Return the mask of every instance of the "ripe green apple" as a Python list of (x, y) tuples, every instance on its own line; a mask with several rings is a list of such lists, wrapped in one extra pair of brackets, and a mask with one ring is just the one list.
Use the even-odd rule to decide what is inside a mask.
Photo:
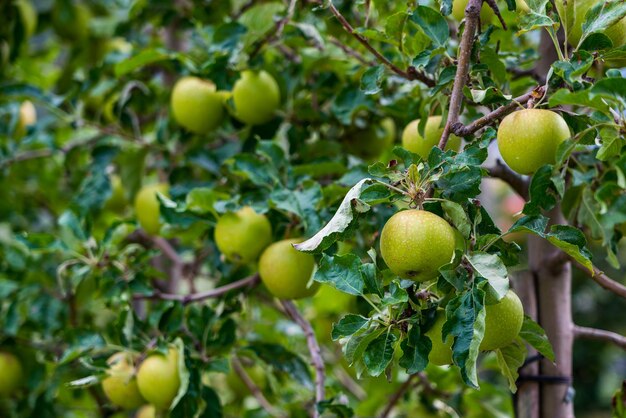
[(102, 381), (102, 387), (105, 394), (112, 403), (124, 409), (135, 409), (142, 405), (146, 402), (140, 393), (135, 376), (135, 370), (132, 359), (128, 353), (120, 352), (110, 357), (107, 362), (109, 366), (107, 373), (108, 376)]
[[(402, 146), (406, 149), (418, 155), (423, 159), (427, 159), (433, 147), (437, 146), (443, 133), (444, 128), (441, 124), (442, 120), (442, 116), (430, 116), (427, 121), (424, 130), (424, 138), (418, 132), (419, 119), (413, 121), (408, 124), (403, 131), (402, 136)], [(458, 152), (461, 145), (461, 139), (454, 135), (450, 135), (448, 142), (446, 146), (446, 150), (453, 150)]]
[(503, 298), (495, 304), (485, 306), (485, 330), (484, 337), (480, 345), (480, 349), (484, 351), (489, 351), (504, 347), (510, 344), (518, 336), (522, 326), (524, 318), (524, 313), (522, 304), (518, 296), (510, 289)]
[(454, 228), (439, 216), (427, 211), (410, 209), (396, 213), (389, 219), (383, 228), (380, 239), (380, 252), (385, 262), (392, 272), (401, 277), (419, 282), (435, 279), (438, 275), (438, 269), (453, 260), (457, 240)]
[(526, 109), (512, 113), (504, 118), (499, 127), (497, 135), (497, 141), (501, 156), (511, 169), (520, 174), (531, 174), (545, 164), (551, 164), (555, 163), (556, 153), (559, 145), (571, 136), (568, 125), (560, 115), (552, 111), (539, 109)]
[(19, 10), (23, 24), (25, 32), (27, 38), (31, 37), (36, 31), (38, 16), (36, 10), (30, 1), (26, 0), (17, 0), (15, 4)]
[(439, 309), (437, 312), (435, 321), (431, 328), (424, 334), (429, 337), (432, 343), (432, 348), (429, 357), (429, 362), (439, 366), (442, 366), (452, 364), (452, 353), (453, 335), (448, 335), (445, 344), (442, 337), (442, 329), (446, 319), (445, 311)]
[(135, 418), (155, 418), (156, 416), (156, 410), (154, 406), (152, 405), (143, 405), (137, 412), (135, 416)]
[(381, 121), (379, 126), (371, 125), (363, 129), (350, 129), (342, 139), (344, 147), (349, 153), (360, 157), (366, 160), (371, 160), (376, 159), (393, 144), (396, 134), (396, 127), (392, 118), (386, 118)]
[(224, 114), (223, 95), (216, 91), (216, 87), (211, 81), (205, 80), (195, 77), (184, 77), (177, 82), (173, 89), (171, 99), (171, 106), (174, 117), (180, 125), (192, 132), (200, 134), (205, 134), (216, 129), (221, 124)]
[(85, 4), (76, 2), (64, 1), (55, 1), (52, 10), (52, 24), (56, 33), (62, 38), (69, 41), (78, 42), (84, 40), (89, 35), (89, 22), (91, 19), (91, 11)]
[(168, 196), (169, 189), (169, 185), (164, 183), (159, 183), (142, 187), (137, 194), (135, 198), (135, 210), (137, 219), (142, 228), (148, 233), (152, 235), (155, 235), (159, 233), (161, 227), (160, 216), (160, 208), (159, 201), (157, 197), (157, 192)]
[(167, 410), (177, 395), (181, 383), (179, 375), (179, 354), (176, 348), (170, 348), (167, 355), (160, 354), (153, 354), (146, 358), (141, 364), (137, 373), (137, 384), (142, 397), (159, 410)]
[(5, 397), (14, 393), (20, 386), (23, 380), (23, 369), (20, 361), (14, 354), (6, 352), (0, 352), (0, 397)]
[(27, 133), (27, 128), (31, 126), (36, 124), (37, 120), (36, 108), (31, 101), (27, 100), (21, 103), (19, 111), (19, 118), (15, 130), (14, 135), (16, 139), (22, 138)]
[(128, 202), (127, 201), (121, 178), (117, 175), (114, 174), (110, 176), (111, 190), (111, 194), (109, 198), (105, 204), (106, 209), (108, 209), (114, 212), (120, 212), (124, 210)]
[(286, 239), (272, 244), (262, 254), (259, 261), (259, 274), (266, 288), (276, 297), (280, 299), (298, 299), (314, 295), (317, 291), (320, 283), (314, 282), (309, 286), (315, 263), (313, 256), (310, 254), (298, 251), (291, 245), (301, 242), (301, 239)]
[(272, 231), (270, 222), (265, 215), (256, 213), (251, 207), (244, 207), (238, 211), (226, 213), (218, 219), (215, 229), (214, 236), (216, 244), (221, 253), (230, 261), (245, 264), (255, 261), (261, 253), (272, 242)]
[[(562, 18), (566, 15), (566, 26), (568, 30), (568, 40), (571, 45), (575, 47), (579, 43), (583, 33), (582, 26), (585, 21), (585, 17), (588, 11), (594, 6), (602, 2), (602, 0), (575, 0), (577, 1), (568, 0), (565, 7), (563, 0), (557, 0), (557, 6), (559, 13)], [(620, 47), (626, 44), (626, 18), (622, 18), (619, 22), (607, 28), (604, 32), (612, 41), (615, 48)]]
[(278, 85), (274, 78), (266, 71), (257, 71), (247, 70), (242, 72), (240, 78), (233, 87), (232, 96), (234, 104), (234, 116), (241, 121), (250, 125), (258, 125), (263, 124), (271, 120), (280, 104), (280, 90)]
[[(465, 18), (465, 10), (470, 0), (453, 0), (452, 16), (458, 21), (460, 21)], [(480, 15), (481, 23), (483, 24), (487, 24), (491, 23), (495, 15), (489, 4), (483, 3)]]

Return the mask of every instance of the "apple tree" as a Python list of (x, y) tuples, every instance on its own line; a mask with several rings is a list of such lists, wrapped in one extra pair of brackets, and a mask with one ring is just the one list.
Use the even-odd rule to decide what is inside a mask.
[(626, 199), (626, 3), (619, 0), (441, 0), (437, 1), (327, 0), (129, 1), (119, 0), (13, 0), (0, 3), (0, 416), (12, 417), (489, 417), (566, 418), (594, 413), (626, 417), (625, 325)]

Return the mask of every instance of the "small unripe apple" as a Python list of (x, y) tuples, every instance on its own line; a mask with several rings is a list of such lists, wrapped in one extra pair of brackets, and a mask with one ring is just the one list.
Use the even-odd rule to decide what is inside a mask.
[(266, 288), (277, 298), (289, 300), (302, 298), (314, 295), (317, 291), (319, 287), (319, 283), (315, 282), (310, 283), (315, 263), (313, 256), (310, 254), (298, 251), (291, 244), (301, 243), (302, 239), (287, 239), (271, 244), (263, 253), (259, 261), (259, 274)]
[(431, 328), (424, 334), (430, 338), (432, 344), (432, 348), (429, 357), (429, 362), (439, 366), (442, 366), (452, 364), (452, 353), (453, 335), (448, 335), (444, 344), (442, 333), (442, 329), (446, 320), (446, 316), (444, 310), (438, 310), (435, 321)]
[(272, 242), (272, 231), (270, 222), (265, 215), (256, 213), (251, 207), (244, 207), (236, 212), (229, 212), (221, 216), (218, 220), (215, 229), (214, 236), (216, 244), (221, 253), (230, 261), (245, 264), (255, 261), (261, 253)]
[(216, 129), (223, 120), (224, 111), (223, 98), (222, 94), (216, 91), (216, 87), (211, 81), (205, 80), (195, 77), (184, 77), (177, 82), (173, 89), (171, 99), (171, 106), (174, 117), (180, 125), (192, 132), (200, 134), (205, 134)]
[(480, 345), (480, 350), (487, 351), (493, 350), (507, 346), (518, 336), (522, 326), (524, 318), (524, 313), (522, 304), (518, 296), (510, 289), (503, 298), (495, 304), (485, 306), (485, 330), (484, 337)]
[[(233, 393), (239, 400), (251, 394), (249, 389), (239, 375), (235, 372), (231, 365), (231, 371), (226, 377), (226, 382)], [(258, 388), (263, 391), (267, 386), (267, 379), (265, 370), (259, 364), (255, 364), (249, 367), (243, 366), (245, 371)]]
[(159, 233), (161, 227), (160, 216), (160, 206), (157, 194), (158, 193), (168, 196), (169, 186), (170, 185), (163, 183), (144, 186), (138, 193), (135, 198), (135, 210), (137, 219), (142, 228), (148, 233), (152, 235), (155, 235)]
[[(420, 120), (415, 120), (409, 123), (405, 128), (402, 134), (402, 146), (409, 151), (419, 155), (422, 159), (426, 160), (433, 147), (438, 145), (444, 130), (444, 126), (441, 126), (442, 116), (430, 116), (425, 125), (424, 132), (424, 136), (419, 135), (418, 127)], [(454, 135), (450, 135), (449, 139), (446, 145), (446, 150), (453, 150), (458, 152), (461, 144), (461, 139)]]
[(31, 101), (27, 100), (21, 103), (19, 111), (19, 117), (17, 125), (14, 132), (15, 137), (19, 139), (25, 135), (28, 127), (36, 124), (37, 120), (36, 108)]
[(280, 104), (280, 89), (274, 78), (266, 71), (258, 71), (246, 70), (241, 73), (241, 77), (235, 84), (233, 88), (232, 95), (234, 106), (234, 116), (241, 121), (250, 125), (259, 125), (270, 121), (273, 117)]
[[(453, 0), (452, 16), (453, 16), (455, 20), (460, 21), (465, 18), (465, 10), (468, 6), (469, 0)], [(482, 24), (487, 24), (491, 23), (495, 15), (493, 11), (489, 5), (483, 2), (480, 15), (480, 19)]]
[(378, 158), (386, 150), (391, 147), (395, 139), (396, 133), (396, 128), (393, 119), (386, 118), (381, 121), (379, 126), (375, 125), (371, 125), (364, 129), (350, 129), (342, 139), (344, 147), (349, 153), (360, 157), (366, 160), (370, 160)]
[(355, 308), (355, 296), (349, 294), (336, 289), (329, 285), (322, 285), (313, 299), (313, 304), (316, 314), (320, 315), (324, 314), (337, 315), (341, 315), (354, 310)]
[(102, 388), (108, 399), (114, 404), (124, 409), (135, 409), (142, 405), (146, 402), (140, 393), (135, 376), (135, 371), (133, 363), (128, 353), (120, 352), (110, 357), (107, 362), (109, 366), (106, 378), (102, 380)]
[(167, 410), (171, 405), (173, 401), (176, 397), (181, 383), (179, 375), (179, 355), (177, 349), (170, 347), (167, 356), (160, 354), (153, 354), (144, 360), (140, 366), (137, 375), (137, 382), (139, 390), (144, 399), (153, 405), (157, 410)]
[(8, 396), (14, 393), (20, 386), (23, 380), (23, 369), (20, 361), (14, 354), (6, 352), (0, 352), (0, 397)]
[(526, 109), (509, 114), (503, 119), (498, 129), (497, 138), (498, 147), (502, 157), (510, 168), (520, 174), (531, 174), (544, 165), (555, 163), (556, 152), (560, 144), (571, 136), (568, 125), (560, 115), (552, 111), (539, 109)]
[(143, 405), (137, 412), (135, 416), (135, 418), (155, 418), (156, 416), (156, 410), (154, 406), (152, 405)]
[(439, 216), (427, 211), (410, 209), (396, 213), (389, 219), (383, 228), (380, 239), (380, 249), (382, 257), (391, 271), (402, 278), (422, 282), (434, 279), (438, 276), (438, 269), (453, 260), (457, 241), (454, 228)]

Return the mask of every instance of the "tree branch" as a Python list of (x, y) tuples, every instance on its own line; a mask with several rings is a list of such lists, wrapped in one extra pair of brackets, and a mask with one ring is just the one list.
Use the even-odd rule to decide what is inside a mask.
[(514, 172), (499, 160), (497, 160), (495, 166), (486, 168), (492, 178), (498, 178), (510, 185), (513, 190), (526, 200), (529, 198), (529, 182), (521, 176)]
[(284, 17), (277, 21), (273, 31), (271, 31), (263, 38), (256, 43), (256, 45), (250, 54), (250, 57), (253, 57), (257, 55), (265, 44), (269, 44), (275, 40), (279, 40), (287, 24), (293, 17), (295, 10), (296, 0), (290, 0), (288, 6), (287, 11)]
[(231, 363), (235, 372), (241, 379), (254, 397), (264, 410), (271, 416), (279, 416), (284, 417), (284, 415), (278, 411), (270, 404), (263, 394), (261, 390), (254, 382), (245, 370), (238, 357), (234, 355), (231, 360)]
[(574, 325), (574, 334), (575, 338), (587, 339), (604, 341), (609, 342), (625, 350), (626, 350), (626, 337), (616, 333), (610, 331), (593, 328), (585, 327)]
[(409, 80), (419, 80), (430, 88), (436, 85), (435, 81), (430, 78), (425, 74), (414, 67), (410, 66), (407, 71), (402, 70), (394, 64), (373, 47), (365, 37), (356, 32), (352, 26), (338, 10), (330, 0), (329, 7), (331, 11), (339, 21), (345, 30), (350, 34), (378, 59), (379, 62), (386, 66), (397, 75)]
[[(315, 403), (317, 404), (325, 399), (325, 368), (320, 347), (316, 339), (312, 326), (300, 313), (292, 301), (283, 300), (281, 303), (284, 310), (291, 319), (299, 325), (304, 332), (311, 357), (311, 362), (315, 369), (316, 373), (315, 383), (316, 381)], [(313, 414), (314, 418), (318, 418), (319, 414), (315, 404)]]
[(144, 299), (151, 300), (168, 300), (181, 302), (186, 305), (187, 304), (221, 296), (233, 290), (249, 287), (254, 287), (259, 283), (260, 279), (259, 274), (254, 274), (254, 275), (205, 292), (193, 293), (184, 295), (156, 292), (148, 295), (138, 294), (132, 296), (136, 300), (140, 300)]
[(606, 289), (626, 299), (626, 286), (625, 286), (609, 277), (597, 267), (593, 266), (593, 273), (591, 272), (584, 266), (574, 259), (567, 255), (564, 255), (568, 258), (581, 270), (585, 272), (588, 276), (601, 286)]
[(459, 55), (457, 69), (451, 95), (447, 122), (438, 145), (440, 149), (444, 149), (452, 132), (452, 128), (459, 120), (460, 113), (463, 99), (463, 88), (466, 84), (469, 72), (471, 57), (472, 45), (479, 21), (482, 4), (482, 0), (469, 0), (468, 5), (465, 10), (465, 28), (459, 46)]
[(384, 409), (381, 413), (379, 417), (382, 418), (387, 418), (392, 411), (395, 406), (414, 383), (414, 379), (419, 376), (416, 374), (408, 376), (407, 380), (400, 386), (396, 392), (392, 395)]

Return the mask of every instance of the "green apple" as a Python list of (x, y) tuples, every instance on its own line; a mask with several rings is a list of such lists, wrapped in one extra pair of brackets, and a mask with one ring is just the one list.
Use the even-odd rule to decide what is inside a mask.
[(143, 405), (137, 412), (135, 416), (135, 418), (155, 418), (156, 416), (156, 410), (154, 406), (152, 405)]
[(81, 3), (64, 0), (60, 1), (56, 0), (54, 4), (51, 17), (53, 26), (55, 31), (60, 37), (69, 41), (78, 42), (84, 40), (89, 35), (89, 22), (91, 19), (91, 11), (87, 6)]
[(20, 386), (23, 380), (23, 369), (20, 361), (14, 354), (6, 352), (0, 352), (0, 397), (5, 397), (14, 393)]
[[(458, 21), (460, 21), (465, 18), (465, 10), (470, 0), (453, 0), (452, 16)], [(480, 15), (481, 23), (483, 24), (487, 24), (491, 23), (495, 15), (489, 4), (483, 3)]]
[(452, 352), (453, 336), (448, 334), (445, 344), (442, 337), (442, 329), (446, 319), (445, 311), (439, 309), (437, 312), (435, 321), (431, 328), (424, 334), (429, 337), (432, 343), (432, 348), (429, 357), (429, 362), (439, 366), (442, 366), (452, 364)]
[(497, 133), (497, 141), (500, 154), (509, 167), (517, 173), (526, 175), (531, 174), (545, 164), (554, 164), (556, 156), (556, 152), (560, 144), (571, 136), (568, 125), (560, 115), (552, 111), (539, 109), (526, 109), (509, 114), (502, 120)]
[(317, 314), (333, 314), (337, 315), (344, 314), (353, 310), (354, 308), (355, 297), (347, 293), (340, 291), (329, 285), (322, 285), (313, 299), (313, 305)]
[[(587, 13), (593, 6), (602, 2), (602, 0), (568, 0), (565, 6), (562, 0), (557, 0), (557, 8), (562, 19), (566, 22), (566, 26), (568, 31), (568, 40), (571, 45), (575, 47), (579, 43), (583, 33), (582, 27)], [(605, 29), (604, 33), (612, 40), (614, 48), (620, 47), (626, 44), (626, 18), (622, 18), (620, 21)]]
[(105, 207), (110, 210), (116, 212), (120, 212), (124, 210), (128, 202), (125, 195), (125, 191), (122, 182), (121, 178), (117, 175), (114, 174), (110, 176), (111, 190), (111, 194), (109, 198), (105, 204)]
[(270, 222), (265, 215), (256, 213), (251, 207), (244, 207), (238, 211), (226, 213), (218, 219), (215, 229), (214, 236), (216, 244), (219, 250), (229, 261), (244, 264), (250, 263), (256, 260), (261, 253), (272, 241), (272, 231)]
[(360, 157), (366, 160), (376, 159), (393, 144), (396, 134), (396, 127), (392, 118), (386, 118), (381, 121), (379, 126), (373, 125), (363, 129), (350, 129), (342, 139), (344, 147), (349, 153)]
[(319, 283), (314, 282), (309, 285), (315, 264), (314, 257), (310, 254), (298, 251), (291, 245), (301, 242), (301, 239), (286, 239), (272, 244), (262, 254), (259, 261), (259, 274), (266, 288), (276, 297), (280, 299), (298, 299), (314, 295), (317, 291), (319, 287)]
[(489, 351), (504, 347), (510, 344), (518, 336), (522, 326), (524, 318), (524, 313), (522, 304), (518, 296), (510, 289), (503, 298), (495, 304), (485, 306), (485, 330), (484, 337), (480, 345), (480, 349), (484, 351)]
[(402, 278), (422, 282), (434, 279), (438, 276), (438, 269), (453, 260), (457, 239), (453, 228), (442, 218), (428, 211), (411, 209), (396, 213), (389, 219), (383, 228), (380, 239), (380, 252), (385, 262), (391, 271)]
[(22, 138), (26, 134), (28, 127), (32, 126), (36, 124), (37, 120), (36, 108), (31, 101), (27, 100), (21, 103), (19, 111), (19, 118), (15, 130), (14, 135), (16, 139)]
[(25, 31), (26, 37), (30, 37), (34, 34), (36, 30), (38, 17), (37, 12), (32, 3), (28, 0), (17, 0), (15, 4), (19, 10)]
[(250, 125), (259, 125), (270, 121), (273, 117), (280, 104), (280, 90), (278, 85), (274, 78), (266, 71), (257, 71), (247, 70), (242, 72), (239, 80), (235, 83), (232, 93), (232, 97), (234, 104), (234, 116), (241, 121)]
[(137, 194), (135, 198), (135, 210), (137, 219), (142, 228), (148, 233), (152, 235), (157, 235), (159, 232), (161, 227), (160, 216), (160, 206), (157, 193), (160, 193), (167, 196), (169, 191), (169, 185), (165, 183), (159, 183), (142, 187)]
[(179, 354), (176, 348), (170, 348), (167, 355), (160, 354), (153, 354), (146, 358), (141, 364), (137, 373), (137, 384), (142, 397), (159, 410), (166, 410), (170, 407), (178, 392), (181, 384), (179, 373)]
[(102, 380), (102, 387), (105, 394), (112, 403), (124, 409), (134, 409), (146, 403), (139, 390), (135, 376), (135, 370), (132, 359), (128, 353), (120, 352), (110, 357), (107, 362), (109, 366), (106, 378)]
[[(414, 153), (419, 155), (422, 159), (426, 160), (432, 149), (439, 144), (444, 128), (441, 124), (442, 120), (442, 116), (430, 116), (425, 125), (423, 138), (418, 131), (419, 119), (413, 121), (408, 124), (403, 131), (402, 136), (402, 146), (406, 149)], [(448, 142), (446, 146), (446, 150), (453, 150), (458, 152), (461, 145), (461, 139), (454, 135), (450, 135)]]
[[(231, 371), (227, 374), (226, 379), (228, 386), (232, 391), (235, 396), (239, 399), (243, 399), (250, 394), (250, 391), (242, 379), (234, 370), (231, 365)], [(267, 380), (265, 371), (259, 364), (255, 364), (249, 367), (244, 366), (245, 371), (258, 388), (263, 391), (267, 386)]]
[(199, 134), (205, 134), (216, 129), (221, 124), (224, 114), (223, 95), (216, 91), (216, 87), (211, 81), (205, 80), (195, 77), (184, 77), (177, 82), (173, 89), (171, 99), (171, 106), (174, 117), (179, 124), (190, 131)]

